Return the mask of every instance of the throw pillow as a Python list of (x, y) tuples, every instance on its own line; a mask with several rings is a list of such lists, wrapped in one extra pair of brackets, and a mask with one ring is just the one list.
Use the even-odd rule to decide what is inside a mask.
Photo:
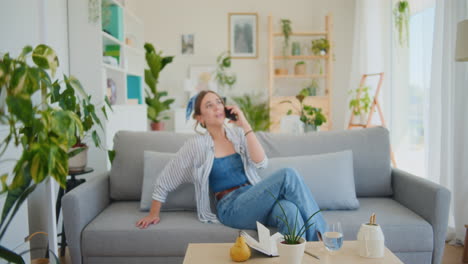
[[(170, 160), (171, 160), (175, 157), (175, 153), (165, 153), (149, 151), (144, 151), (144, 173), (141, 197), (140, 206), (140, 211), (149, 211), (152, 203), (152, 195), (154, 188), (154, 183)], [(161, 211), (178, 211), (182, 210), (189, 211), (196, 211), (195, 190), (193, 183), (185, 183), (180, 185), (177, 189), (169, 193), (166, 200), (161, 209)]]
[(353, 157), (351, 149), (346, 151), (316, 155), (284, 157), (270, 158), (268, 168), (259, 171), (259, 174), (262, 178), (267, 177), (279, 169), (288, 167), (295, 168), (304, 179), (305, 182), (311, 191), (320, 209), (325, 210), (336, 210), (355, 209), (359, 208), (359, 202), (356, 196), (353, 168)]

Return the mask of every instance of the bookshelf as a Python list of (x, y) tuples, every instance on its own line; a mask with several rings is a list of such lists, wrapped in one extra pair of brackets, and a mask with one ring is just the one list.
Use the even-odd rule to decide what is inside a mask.
[[(103, 0), (98, 3), (100, 15), (97, 21), (91, 21), (88, 14), (90, 7), (87, 0), (68, 0), (69, 13), (68, 18), (69, 34), (70, 74), (78, 78), (87, 92), (92, 96), (91, 100), (97, 107), (101, 108), (106, 97), (112, 98), (112, 107), (114, 111), (108, 114), (108, 120), (103, 124), (104, 132), (100, 135), (105, 149), (113, 149), (113, 139), (116, 132), (120, 130), (147, 131), (146, 105), (144, 101), (144, 83), (145, 53), (143, 48), (144, 42), (144, 23), (124, 5), (125, 1), (109, 0)], [(90, 166), (95, 168), (97, 172), (111, 168), (105, 150), (90, 148), (88, 162)], [(108, 82), (109, 78), (112, 82)]]
[[(312, 82), (313, 79), (320, 85), (316, 95), (305, 97), (304, 104), (322, 108), (322, 111), (327, 118), (327, 122), (320, 127), (321, 131), (331, 130), (332, 126), (331, 113), (332, 82), (333, 74), (333, 61), (332, 57), (333, 51), (333, 19), (330, 13), (325, 18), (325, 31), (297, 32), (293, 31), (290, 35), (290, 42), (299, 40), (303, 43), (306, 41), (310, 42), (315, 39), (323, 38), (327, 39), (330, 46), (327, 54), (321, 55), (316, 55), (312, 54), (309, 47), (299, 55), (280, 54), (279, 50), (283, 44), (278, 45), (278, 41), (283, 39), (283, 33), (275, 32), (273, 25), (273, 18), (270, 14), (268, 18), (268, 88), (270, 111), (270, 116), (272, 123), (270, 131), (274, 132), (278, 132), (280, 128), (280, 120), (287, 114), (288, 110), (294, 108), (289, 104), (280, 103), (286, 100), (294, 101), (294, 106), (299, 108), (299, 103), (294, 96), (305, 86), (298, 82)], [(302, 74), (295, 74), (293, 67), (298, 61), (302, 61), (307, 65), (306, 72)], [(275, 68), (281, 63), (287, 67), (289, 73), (275, 73)], [(320, 70), (313, 69), (319, 67), (316, 65), (320, 65)]]

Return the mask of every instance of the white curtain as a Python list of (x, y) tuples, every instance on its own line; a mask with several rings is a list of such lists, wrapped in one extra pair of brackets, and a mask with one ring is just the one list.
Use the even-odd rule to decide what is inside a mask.
[[(358, 88), (362, 74), (366, 74), (382, 72), (386, 73), (382, 88), (384, 93), (388, 90), (389, 84), (388, 74), (391, 64), (390, 58), (391, 44), (391, 36), (388, 34), (391, 21), (391, 0), (380, 1), (370, 0), (356, 0), (355, 8), (354, 29), (352, 58), (350, 76), (349, 91)], [(344, 127), (347, 128), (350, 116), (350, 110), (346, 107), (345, 118), (345, 123)], [(377, 79), (369, 80), (371, 85), (376, 86)]]
[(454, 227), (456, 241), (463, 241), (465, 230), (463, 225), (468, 224), (468, 70), (468, 62), (456, 62), (454, 58), (456, 37), (456, 23), (467, 17), (466, 4), (465, 0), (436, 0), (436, 7), (431, 76), (431, 84), (428, 98), (426, 128), (427, 136), (425, 137), (428, 150), (426, 158), (427, 170), (429, 179), (444, 186), (450, 190), (452, 195), (449, 226)]

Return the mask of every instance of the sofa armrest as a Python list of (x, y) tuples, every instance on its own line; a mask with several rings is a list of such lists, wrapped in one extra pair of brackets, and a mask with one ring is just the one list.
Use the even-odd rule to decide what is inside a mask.
[(77, 187), (65, 195), (62, 199), (62, 204), (63, 218), (67, 242), (73, 264), (82, 264), (81, 241), (81, 234), (83, 230), (88, 224), (92, 220), (105, 208), (109, 205), (110, 201), (109, 190), (109, 172), (105, 172)]
[(392, 171), (392, 182), (394, 193), (394, 199), (406, 207), (418, 214), (431, 224), (433, 228), (433, 240), (434, 246), (432, 260), (433, 264), (440, 264), (442, 259), (445, 245), (445, 238), (447, 229), (451, 195), (449, 190), (442, 186), (423, 178), (418, 177), (407, 172), (394, 168)]

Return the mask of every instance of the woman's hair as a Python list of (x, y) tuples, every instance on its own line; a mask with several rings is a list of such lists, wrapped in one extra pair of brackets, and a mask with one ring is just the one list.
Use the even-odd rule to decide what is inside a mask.
[(194, 108), (193, 117), (196, 121), (195, 127), (194, 128), (195, 132), (199, 133), (196, 128), (197, 128), (198, 124), (199, 124), (204, 128), (206, 128), (204, 124), (200, 124), (196, 118), (196, 116), (202, 115), (201, 114), (201, 104), (203, 99), (208, 93), (212, 93), (216, 95), (221, 101), (223, 104), (224, 106), (224, 101), (222, 97), (220, 95), (213, 91), (209, 90), (202, 90), (198, 95), (196, 101), (195, 99), (195, 104)]

